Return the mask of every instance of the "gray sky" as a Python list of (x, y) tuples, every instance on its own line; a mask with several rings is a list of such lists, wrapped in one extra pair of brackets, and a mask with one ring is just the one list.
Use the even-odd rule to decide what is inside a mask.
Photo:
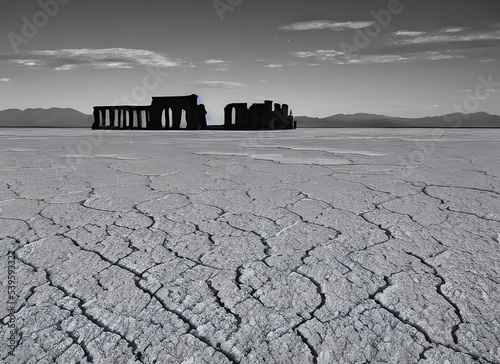
[(261, 102), (265, 99), (288, 103), (296, 114), (322, 117), (334, 114), (363, 112), (412, 117), (443, 114), (454, 110), (455, 104), (466, 112), (485, 111), (500, 115), (500, 2), (495, 0), (234, 0), (68, 0), (0, 0), (0, 108), (71, 107), (90, 115), (93, 105), (122, 104), (150, 104), (151, 96), (198, 94), (201, 102), (206, 103), (211, 123), (222, 123), (223, 106), (232, 102)]

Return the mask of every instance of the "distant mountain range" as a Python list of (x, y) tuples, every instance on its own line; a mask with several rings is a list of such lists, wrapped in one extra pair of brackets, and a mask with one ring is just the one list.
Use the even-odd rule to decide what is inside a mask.
[(374, 127), (381, 128), (500, 128), (500, 116), (489, 114), (485, 112), (479, 112), (470, 114), (456, 113), (441, 116), (437, 116), (418, 118), (403, 118), (361, 113), (349, 115), (339, 114), (323, 118), (314, 118), (303, 116), (296, 117), (298, 128), (370, 128)]
[(0, 127), (49, 127), (72, 128), (91, 128), (93, 121), (93, 116), (84, 114), (71, 108), (56, 108), (44, 109), (39, 108), (35, 109), (27, 109), (23, 110), (15, 109), (11, 109), (0, 111)]
[[(304, 116), (296, 117), (298, 128), (422, 128), (500, 128), (500, 116), (480, 112), (469, 114), (456, 113), (443, 116), (438, 116), (419, 118), (404, 118), (362, 113), (349, 115), (339, 114), (323, 118), (316, 118)], [(45, 127), (68, 128), (91, 128), (93, 121), (93, 116), (84, 114), (71, 108), (59, 108), (41, 109), (11, 109), (0, 111), (0, 127)]]

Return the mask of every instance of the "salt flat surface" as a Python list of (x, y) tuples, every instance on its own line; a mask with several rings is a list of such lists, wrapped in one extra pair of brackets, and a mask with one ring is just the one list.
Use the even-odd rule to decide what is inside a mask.
[[(0, 249), (5, 268), (9, 251), (14, 251), (17, 263), (15, 317), (17, 344), (14, 355), (7, 355), (9, 311), (1, 304), (2, 330), (0, 357), (3, 362), (24, 363), (363, 363), (500, 363), (500, 130), (410, 130), (326, 129), (271, 132), (155, 132), (0, 129)], [(7, 301), (7, 269), (2, 267), (0, 295), (3, 303)]]

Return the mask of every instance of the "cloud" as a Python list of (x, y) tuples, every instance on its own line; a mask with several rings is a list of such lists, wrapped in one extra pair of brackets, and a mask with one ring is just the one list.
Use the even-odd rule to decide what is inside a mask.
[[(301, 60), (302, 64), (361, 64), (384, 63), (408, 63), (420, 61), (437, 61), (465, 59), (484, 63), (497, 61), (500, 57), (500, 30), (496, 30), (496, 25), (480, 23), (474, 27), (452, 27), (442, 28), (436, 31), (429, 31), (425, 32), (405, 29), (394, 32), (369, 47), (356, 48), (354, 39), (351, 43), (352, 52), (348, 54), (347, 47), (342, 48), (339, 44), (338, 49), (322, 49), (302, 51), (288, 53), (295, 59)], [(282, 62), (287, 65), (293, 64), (289, 62)]]
[(298, 58), (305, 59), (313, 58), (318, 61), (325, 63), (344, 64), (364, 64), (387, 63), (409, 63), (415, 61), (435, 61), (449, 59), (460, 59), (466, 56), (452, 52), (441, 52), (431, 51), (387, 54), (365, 54), (361, 53), (355, 56), (336, 50), (315, 50), (317, 51), (297, 52), (293, 52), (292, 55)]
[(11, 54), (0, 54), (0, 61), (6, 61), (12, 64), (20, 66), (25, 66), (34, 69), (49, 69), (59, 71), (65, 71), (84, 66), (90, 67), (96, 69), (118, 69), (131, 68), (139, 66), (146, 66), (163, 68), (190, 65), (180, 60), (168, 58), (164, 53), (147, 50), (119, 48), (108, 48), (106, 49), (64, 49), (52, 50), (30, 51)]
[(490, 32), (479, 33), (463, 34), (459, 35), (437, 34), (426, 36), (422, 36), (411, 38), (404, 39), (396, 42), (396, 44), (416, 44), (439, 43), (462, 42), (469, 42), (489, 40), (500, 40), (500, 32), (496, 31), (492, 31)]
[(314, 58), (319, 61), (334, 61), (339, 59), (339, 57), (344, 55), (344, 52), (339, 51), (335, 50), (317, 50), (313, 51), (309, 51), (293, 52), (292, 55), (298, 58), (304, 59), (309, 58)]
[(395, 37), (394, 44), (402, 45), (421, 44), (429, 44), (465, 42), (474, 42), (496, 40), (500, 40), (500, 31), (489, 29), (473, 30), (469, 28), (457, 27), (448, 27), (432, 33), (428, 33), (408, 31), (399, 31), (392, 34)]
[(465, 28), (461, 27), (449, 27), (441, 29), (441, 32), (448, 33), (452, 33), (461, 32), (465, 30)]
[(443, 60), (460, 59), (465, 58), (465, 56), (452, 54), (448, 54), (440, 52), (432, 52), (428, 51), (426, 52), (422, 52), (402, 54), (394, 54), (372, 55), (361, 55), (353, 59), (347, 59), (340, 63), (347, 64), (363, 64), (386, 63), (409, 63), (417, 61), (436, 61)]
[(211, 59), (204, 61), (205, 64), (210, 65), (226, 65), (227, 63), (226, 61), (217, 59)]
[[(11, 63), (18, 66), (23, 66), (28, 67), (32, 69), (41, 69), (44, 63), (39, 61), (39, 60), (27, 58), (28, 59), (11, 59), (10, 62)], [(1, 56), (0, 59), (2, 59)]]
[[(394, 32), (385, 44), (399, 54), (403, 54), (413, 52), (428, 53), (427, 59), (435, 60), (457, 58), (461, 58), (483, 62), (492, 62), (499, 59), (500, 55), (500, 30), (496, 30), (492, 25), (479, 24), (474, 27), (452, 27), (442, 28), (433, 32), (417, 32), (405, 30)], [(433, 55), (432, 51), (446, 49), (439, 55)]]
[(0, 78), (0, 82), (9, 82), (12, 80), (9, 78)]
[(233, 91), (234, 90), (238, 90), (247, 87), (248, 85), (241, 83), (222, 81), (198, 81), (193, 83), (194, 86), (205, 88), (213, 88), (217, 89)]
[(349, 29), (359, 29), (366, 28), (370, 26), (375, 22), (371, 21), (359, 21), (343, 22), (339, 22), (324, 20), (315, 20), (317, 21), (299, 22), (295, 23), (278, 28), (278, 30), (287, 31), (297, 31), (318, 30), (322, 30), (341, 31)]
[(401, 30), (394, 33), (395, 36), (411, 36), (409, 37), (416, 36), (421, 36), (425, 34), (425, 32), (415, 31), (414, 31)]
[(208, 66), (212, 66), (217, 67), (213, 70), (218, 71), (228, 71), (230, 70), (229, 65), (232, 62), (219, 59), (209, 59), (204, 61), (203, 60), (202, 64)]
[(264, 67), (269, 68), (281, 68), (287, 66), (289, 66), (300, 65), (301, 63), (294, 60), (287, 60), (281, 58), (281, 57), (280, 57), (273, 58), (260, 58), (255, 61), (265, 63)]

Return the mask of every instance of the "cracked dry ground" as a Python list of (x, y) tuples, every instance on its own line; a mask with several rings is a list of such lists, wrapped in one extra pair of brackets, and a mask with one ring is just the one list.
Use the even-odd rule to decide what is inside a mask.
[(424, 130), (304, 130), (262, 133), (193, 132), (175, 133), (76, 131), (23, 131), (4, 129), (0, 135), (0, 216), (2, 303), (7, 301), (7, 253), (15, 250), (17, 289), (16, 323), (18, 344), (13, 357), (7, 354), (9, 311), (1, 305), (2, 330), (0, 358), (3, 362), (26, 363), (418, 363), (500, 363), (500, 240), (499, 187), (500, 161), (498, 131), (445, 131), (439, 138)]

